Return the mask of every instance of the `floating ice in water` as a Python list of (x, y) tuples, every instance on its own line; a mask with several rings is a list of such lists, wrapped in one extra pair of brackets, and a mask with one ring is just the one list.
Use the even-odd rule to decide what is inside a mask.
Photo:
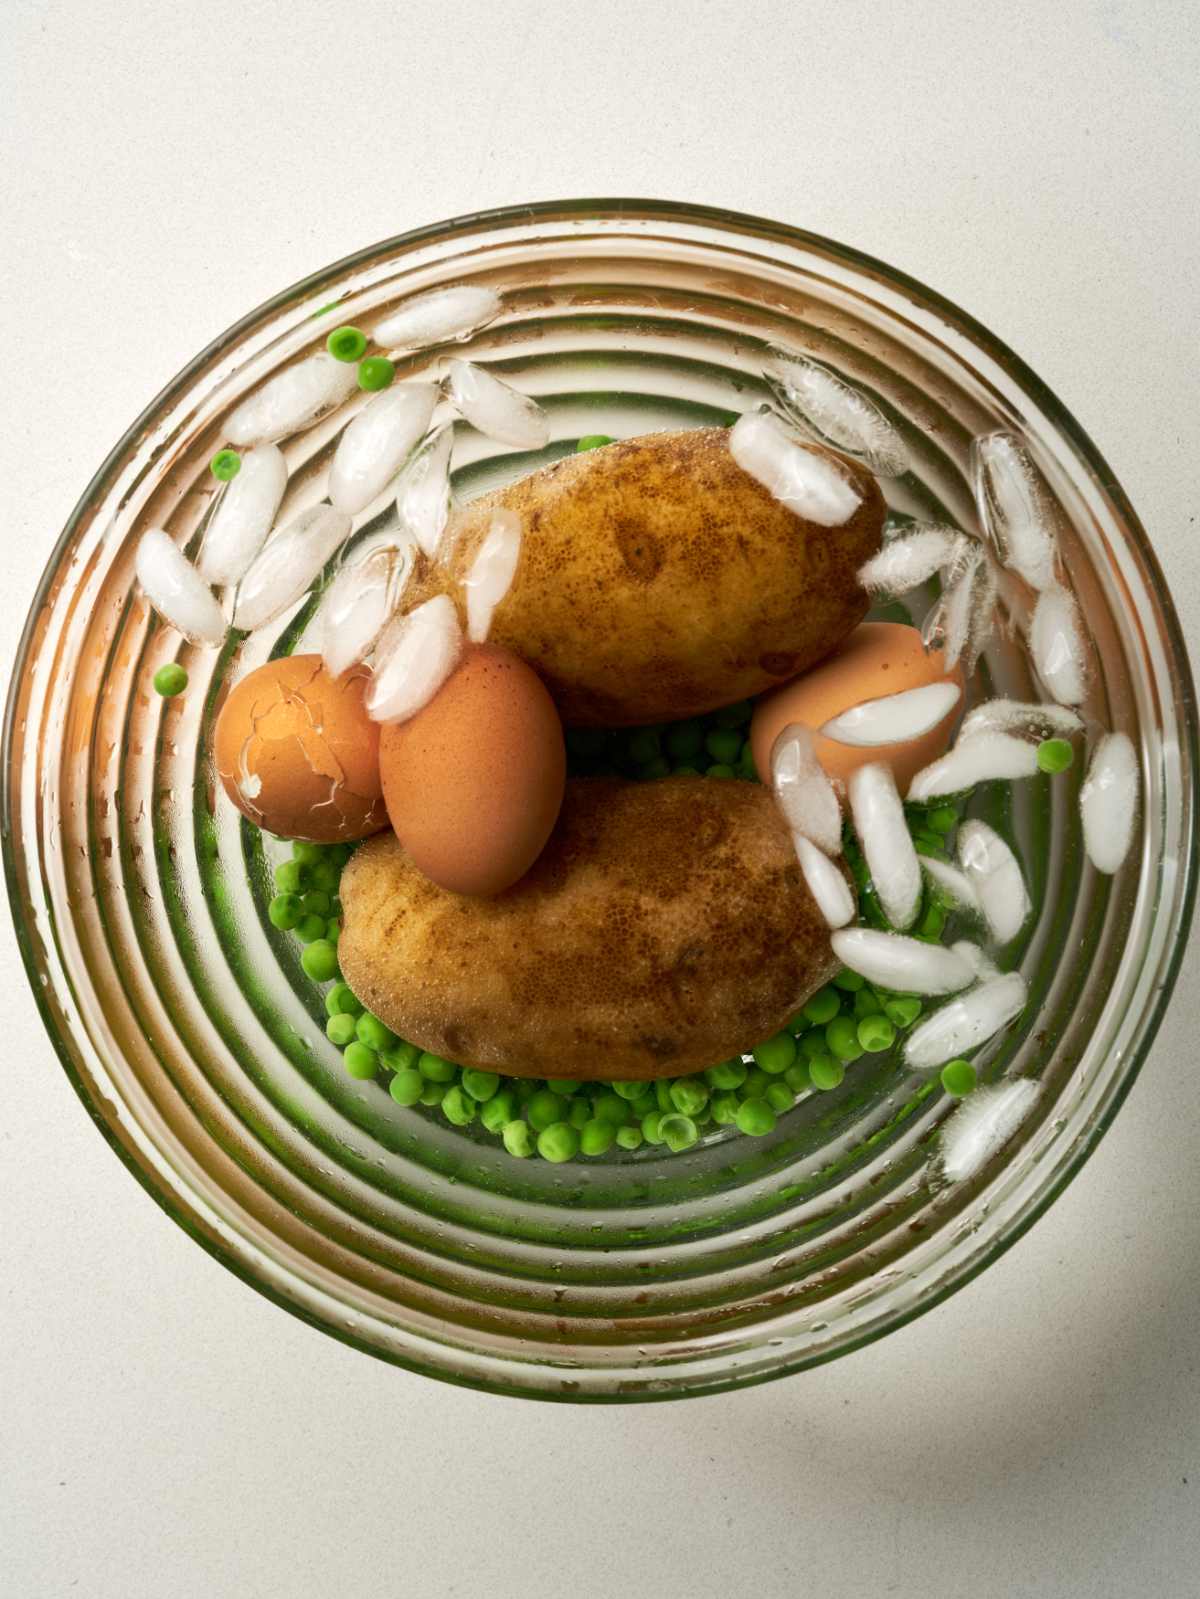
[(1013, 434), (999, 432), (975, 438), (971, 451), (971, 470), (980, 519), (1001, 560), (1039, 592), (1055, 583), (1056, 542), (1050, 506), (1028, 452)]
[(737, 464), (798, 516), (817, 524), (830, 527), (843, 525), (856, 512), (862, 498), (843, 471), (825, 453), (793, 437), (771, 413), (758, 410), (744, 413), (729, 433), (729, 448)]
[(449, 366), (449, 390), (451, 399), (462, 416), (482, 434), (518, 449), (539, 450), (548, 443), (550, 435), (549, 418), (541, 406), (475, 363), (456, 358)]
[(909, 454), (900, 435), (875, 404), (830, 369), (812, 359), (772, 347), (764, 367), (770, 385), (789, 414), (837, 448), (860, 458), (876, 476), (898, 477), (910, 470)]
[(967, 1096), (948, 1119), (943, 1130), (940, 1151), (942, 1169), (949, 1180), (961, 1181), (973, 1175), (1012, 1137), (1031, 1110), (1038, 1093), (1037, 1084), (1029, 1079), (1017, 1079), (982, 1088)]
[(859, 927), (835, 932), (831, 938), (832, 950), (842, 964), (872, 983), (901, 992), (926, 996), (952, 994), (968, 987), (976, 978), (972, 965), (953, 950), (915, 938)]
[(1030, 648), (1039, 677), (1054, 699), (1064, 705), (1079, 705), (1086, 696), (1086, 652), (1076, 601), (1066, 590), (1053, 586), (1039, 596), (1030, 624), (1029, 637)]
[(801, 834), (795, 834), (793, 842), (805, 881), (826, 923), (832, 928), (844, 927), (855, 915), (855, 901), (844, 875), (828, 856)]
[(457, 665), (464, 647), (456, 607), (448, 595), (438, 595), (389, 623), (379, 641), (373, 660), (374, 676), (368, 688), (365, 703), (369, 715), (378, 722), (403, 722), (427, 705)]
[(414, 545), (397, 543), (393, 536), (384, 536), (354, 554), (341, 569), (322, 599), (319, 615), (321, 653), (327, 670), (335, 679), (352, 666), (365, 659), (398, 604), (406, 582), (414, 567)]
[(449, 515), (451, 503), (450, 463), (453, 444), (453, 424), (447, 423), (433, 431), (417, 450), (402, 471), (397, 486), (396, 507), (401, 526), (409, 530), (424, 554), (432, 560), (437, 556)]
[(855, 826), (875, 888), (888, 919), (896, 928), (905, 929), (911, 925), (919, 908), (922, 887), (920, 867), (899, 795), (890, 768), (880, 763), (871, 763), (857, 769), (849, 780), (849, 797)]
[(374, 336), (379, 346), (389, 349), (417, 349), (427, 345), (448, 340), (461, 340), (490, 323), (500, 312), (502, 305), (499, 295), (491, 288), (468, 284), (458, 284), (421, 293), (406, 300), (393, 312), (375, 327)]
[(1021, 930), (1032, 908), (1019, 863), (1007, 843), (987, 824), (977, 820), (967, 820), (959, 829), (957, 843), (958, 862), (975, 890), (988, 927), (998, 942), (1007, 943)]
[(510, 509), (499, 509), (494, 513), (488, 530), (463, 581), (466, 592), (468, 635), (472, 643), (486, 642), (495, 610), (510, 590), (519, 560), (522, 538), (522, 525), (519, 516)]
[(987, 980), (941, 1007), (912, 1031), (905, 1046), (905, 1061), (914, 1068), (924, 1070), (939, 1068), (948, 1061), (984, 1044), (1019, 1015), (1026, 1002), (1026, 984), (1019, 974), (1011, 973)]
[(342, 433), (330, 468), (329, 497), (335, 509), (352, 516), (360, 512), (387, 487), (428, 427), (440, 391), (431, 383), (402, 383), (379, 393), (353, 418)]
[(303, 512), (270, 538), (239, 586), (233, 625), (249, 632), (271, 622), (304, 594), (351, 531), (351, 519), (324, 502)]
[(224, 488), (206, 530), (197, 568), (209, 583), (224, 585), (238, 582), (250, 566), (270, 531), (287, 486), (287, 468), (283, 455), (275, 445), (267, 444), (249, 451), (243, 456), (239, 472)]
[(973, 673), (978, 660), (996, 628), (999, 620), (999, 571), (987, 552), (972, 576), (967, 635), (962, 657), (963, 670), (968, 676)]
[(922, 856), (920, 862), (922, 869), (954, 908), (973, 914), (980, 913), (981, 907), (978, 895), (969, 878), (957, 867), (932, 857)]
[(986, 732), (1000, 731), (1039, 742), (1053, 736), (1069, 736), (1082, 730), (1083, 721), (1074, 711), (1053, 703), (1028, 703), (1002, 699), (983, 702), (970, 711), (964, 719), (959, 736), (961, 741)]
[(841, 810), (837, 794), (815, 754), (812, 733), (805, 725), (795, 723), (783, 728), (773, 745), (770, 757), (772, 786), (776, 800), (792, 833), (808, 839), (828, 855), (837, 855), (841, 848)]
[(339, 361), (325, 351), (304, 359), (271, 378), (237, 407), (227, 423), (226, 434), (232, 445), (243, 446), (274, 442), (310, 426), (345, 400), (356, 387), (357, 369), (356, 363)]
[(207, 584), (165, 531), (152, 528), (140, 538), (135, 557), (136, 577), (154, 610), (185, 637), (194, 643), (217, 644), (225, 638), (227, 624), (221, 609)]
[(863, 587), (874, 593), (899, 594), (905, 593), (924, 584), (952, 560), (960, 536), (952, 527), (932, 526), (915, 530), (891, 541), (859, 569), (858, 580)]
[(1080, 807), (1086, 853), (1097, 870), (1106, 874), (1114, 874), (1124, 861), (1132, 842), (1139, 795), (1139, 774), (1136, 750), (1126, 734), (1118, 732), (1105, 735), (1097, 746), (1080, 793)]
[(929, 684), (888, 696), (866, 701), (843, 712), (822, 726), (820, 732), (824, 736), (854, 747), (875, 747), (919, 738), (942, 722), (958, 701), (961, 692), (957, 683), (944, 682)]
[(977, 981), (984, 981), (1001, 975), (1000, 969), (986, 952), (977, 944), (968, 940), (960, 940), (949, 946), (972, 966)]
[(967, 649), (972, 619), (973, 591), (976, 577), (984, 561), (983, 549), (977, 546), (966, 555), (958, 573), (943, 595), (940, 619), (946, 670), (953, 670)]
[(907, 797), (910, 803), (923, 803), (929, 800), (959, 793), (983, 781), (1016, 779), (1034, 775), (1038, 769), (1036, 746), (1003, 732), (982, 732), (967, 738), (960, 737), (952, 750), (917, 773), (910, 786)]

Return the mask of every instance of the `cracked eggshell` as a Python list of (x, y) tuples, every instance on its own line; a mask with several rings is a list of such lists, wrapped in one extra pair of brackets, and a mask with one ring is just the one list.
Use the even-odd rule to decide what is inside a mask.
[(388, 826), (379, 768), (379, 727), (368, 718), (363, 703), (369, 672), (358, 666), (336, 680), (327, 673), (318, 654), (276, 659), (254, 670), (234, 686), (219, 713), (214, 736), (214, 756), (218, 775), (229, 799), (251, 822), (281, 837), (327, 843), (356, 841)]

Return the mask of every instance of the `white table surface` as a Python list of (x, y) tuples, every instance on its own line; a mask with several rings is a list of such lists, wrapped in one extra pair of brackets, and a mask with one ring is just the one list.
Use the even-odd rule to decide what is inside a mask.
[[(37, 575), (73, 503), (124, 426), (190, 356), (248, 308), (312, 269), (385, 235), (480, 206), (572, 195), (630, 194), (714, 203), (799, 223), (892, 261), (971, 310), (1029, 360), (1097, 440), (1142, 513), (1192, 637), (1200, 620), (1196, 522), (1200, 244), (1196, 101), (1200, 38), (1190, 0), (957, 4), (790, 0), (362, 0), (164, 4), (159, 0), (7, 0), (0, 35), (2, 174), (0, 654), (10, 660)], [(720, 1596), (1170, 1596), (1194, 1593), (1200, 1550), (1200, 959), (1194, 946), (1152, 1057), (1114, 1129), (1079, 1180), (1017, 1248), (952, 1301), (880, 1344), (783, 1384), (683, 1405), (582, 1411), (458, 1392), (372, 1361), (296, 1322), (228, 1274), (156, 1209), (90, 1125), (43, 1037), (7, 925), (3, 930), (0, 1287), (0, 1591), (6, 1599), (313, 1599), (333, 1593)]]

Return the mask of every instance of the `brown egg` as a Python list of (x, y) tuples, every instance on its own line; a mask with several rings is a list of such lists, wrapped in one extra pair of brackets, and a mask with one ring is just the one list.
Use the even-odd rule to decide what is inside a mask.
[(368, 671), (357, 667), (334, 681), (316, 654), (280, 658), (257, 668), (234, 686), (219, 714), (213, 738), (217, 772), (230, 799), (252, 822), (279, 836), (326, 843), (358, 840), (387, 826), (379, 768), (379, 727), (367, 717), (363, 700)]
[(565, 785), (565, 747), (559, 715), (542, 681), (516, 654), (494, 645), (469, 648), (462, 662), (430, 703), (409, 721), (384, 726), (380, 746), (380, 767), (387, 810), (396, 834), (418, 870), (441, 887), (462, 895), (493, 896), (519, 880), (539, 856), (559, 816)]
[[(771, 748), (782, 729), (793, 723), (803, 723), (814, 732), (836, 715), (864, 701), (884, 697), (947, 679), (963, 687), (962, 669), (946, 673), (941, 651), (925, 652), (918, 629), (904, 624), (867, 622), (855, 629), (838, 649), (805, 674), (759, 698), (751, 724), (752, 751), (757, 768), (764, 781), (769, 777)], [(902, 794), (917, 771), (941, 755), (948, 746), (952, 729), (961, 709), (961, 700), (933, 730), (912, 741), (868, 748), (846, 745), (818, 735), (815, 739), (816, 755), (830, 776), (846, 781), (859, 766), (876, 761), (890, 765)]]

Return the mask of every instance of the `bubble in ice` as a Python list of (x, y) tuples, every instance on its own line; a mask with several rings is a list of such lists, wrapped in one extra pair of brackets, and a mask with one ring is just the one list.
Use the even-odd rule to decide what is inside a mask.
[(1133, 838), (1138, 806), (1140, 782), (1136, 749), (1126, 734), (1118, 732), (1105, 735), (1096, 747), (1079, 799), (1085, 847), (1088, 857), (1098, 871), (1111, 875), (1119, 869), (1128, 854)]
[(920, 903), (922, 883), (920, 865), (890, 768), (881, 763), (870, 763), (857, 769), (850, 778), (848, 792), (855, 827), (878, 896), (889, 921), (898, 929), (906, 929), (915, 920)]
[(469, 637), (473, 643), (486, 642), (495, 610), (507, 594), (516, 572), (521, 550), (522, 526), (519, 516), (513, 510), (501, 508), (493, 514), (489, 528), (464, 579)]
[(226, 620), (210, 588), (167, 533), (160, 529), (151, 529), (141, 536), (135, 555), (135, 575), (150, 604), (159, 615), (191, 642), (203, 644), (219, 644), (226, 636)]
[(987, 824), (978, 820), (968, 820), (958, 829), (957, 854), (960, 867), (974, 888), (985, 919), (994, 938), (1000, 943), (1007, 943), (1021, 930), (1032, 908), (1019, 862), (1008, 844)]
[(983, 982), (952, 999), (919, 1024), (907, 1038), (904, 1054), (906, 1062), (916, 1070), (938, 1069), (947, 1062), (985, 1044), (1018, 1016), (1026, 1004), (1027, 991), (1025, 981), (1018, 973), (1009, 973)]
[(970, 880), (964, 872), (950, 863), (942, 861), (934, 857), (922, 856), (920, 862), (922, 869), (953, 908), (972, 914), (978, 914), (982, 911), (979, 898)]
[(994, 699), (978, 705), (966, 715), (960, 731), (960, 741), (987, 732), (1000, 731), (1039, 742), (1054, 736), (1069, 737), (1082, 730), (1083, 722), (1077, 713), (1066, 707), (1051, 703), (1019, 702), (1007, 699)]
[(452, 499), (450, 469), (454, 438), (453, 424), (445, 423), (428, 435), (406, 464), (397, 482), (396, 510), (401, 526), (409, 530), (424, 554), (431, 560), (438, 556), (450, 512)]
[(839, 800), (831, 782), (816, 756), (811, 730), (802, 724), (794, 723), (784, 727), (772, 747), (770, 762), (772, 786), (775, 798), (793, 835), (800, 834), (830, 856), (840, 853), (842, 824)]
[(1086, 651), (1077, 605), (1072, 595), (1060, 587), (1051, 587), (1041, 593), (1034, 609), (1029, 630), (1030, 649), (1039, 677), (1054, 700), (1061, 704), (1071, 706), (1081, 704), (1086, 695)]
[(842, 964), (872, 983), (903, 993), (926, 996), (954, 994), (966, 988), (974, 981), (974, 971), (970, 963), (951, 949), (900, 934), (859, 927), (839, 930), (830, 937), (833, 951)]
[(885, 544), (882, 549), (859, 569), (858, 580), (869, 592), (881, 594), (904, 594), (926, 583), (952, 560), (960, 534), (951, 527), (932, 526), (916, 529)]
[(1027, 449), (1011, 433), (999, 432), (975, 438), (971, 451), (971, 472), (980, 520), (1001, 561), (1039, 592), (1055, 583), (1056, 540), (1049, 500)]
[(836, 448), (857, 457), (878, 477), (900, 477), (910, 469), (909, 453), (897, 429), (871, 400), (826, 366), (810, 358), (772, 347), (764, 364), (767, 381), (786, 412), (802, 425)]
[(1038, 1094), (1037, 1084), (1029, 1079), (1017, 1079), (981, 1088), (965, 1098), (945, 1123), (940, 1143), (940, 1163), (945, 1176), (952, 1181), (962, 1181), (975, 1174), (1008, 1142), (1031, 1111)]
[(233, 625), (250, 632), (275, 620), (309, 589), (324, 567), (351, 532), (351, 519), (324, 502), (306, 509), (268, 540), (239, 586)]
[(274, 444), (264, 444), (242, 455), (240, 471), (224, 488), (206, 530), (198, 563), (199, 572), (209, 582), (220, 585), (234, 584), (244, 576), (261, 548), (273, 524), (287, 486), (287, 466), (281, 451)]
[(956, 682), (933, 683), (861, 703), (846, 710), (823, 725), (819, 731), (823, 736), (854, 747), (877, 747), (919, 738), (939, 725), (958, 702), (962, 692)]
[(328, 495), (335, 509), (352, 516), (358, 514), (384, 491), (428, 428), (439, 393), (434, 383), (400, 383), (376, 395), (347, 425), (339, 440), (330, 470)]
[(968, 738), (960, 738), (952, 750), (917, 773), (910, 785), (907, 797), (910, 803), (923, 803), (933, 799), (957, 794), (985, 781), (1017, 779), (1034, 775), (1038, 771), (1036, 746), (1003, 732), (983, 732)]
[(233, 445), (242, 446), (276, 442), (313, 424), (346, 400), (356, 387), (357, 369), (356, 364), (339, 361), (326, 352), (319, 352), (300, 361), (274, 376), (246, 398), (234, 411), (226, 425), (226, 436)]
[(400, 601), (407, 580), (415, 566), (413, 544), (397, 541), (399, 534), (381, 535), (353, 552), (323, 595), (318, 616), (320, 647), (326, 670), (336, 678), (360, 661), (365, 660)]
[(389, 623), (379, 641), (373, 657), (373, 676), (364, 700), (369, 716), (380, 723), (401, 722), (409, 719), (428, 704), (457, 665), (464, 646), (455, 603), (446, 595), (438, 595)]
[(851, 518), (861, 503), (861, 495), (835, 461), (823, 451), (796, 438), (771, 412), (757, 410), (744, 413), (729, 433), (729, 448), (737, 464), (798, 516), (822, 526), (841, 526)]
[(392, 350), (407, 349), (412, 350), (443, 341), (465, 339), (494, 320), (502, 308), (500, 296), (492, 289), (481, 285), (457, 284), (421, 293), (406, 300), (375, 327), (374, 338), (381, 347)]
[(843, 927), (854, 918), (855, 900), (844, 875), (829, 857), (801, 834), (795, 834), (793, 841), (799, 863), (807, 886), (828, 926), (835, 928)]
[(550, 437), (549, 417), (540, 405), (476, 363), (456, 358), (449, 366), (449, 395), (460, 414), (480, 432), (493, 439), (517, 449), (536, 450), (544, 448)]

